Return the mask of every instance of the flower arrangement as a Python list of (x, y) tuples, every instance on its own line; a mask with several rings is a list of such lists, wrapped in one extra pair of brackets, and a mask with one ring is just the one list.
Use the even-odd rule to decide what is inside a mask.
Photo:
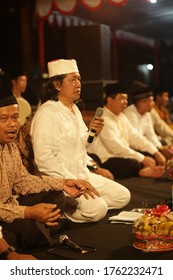
[(133, 231), (137, 240), (134, 245), (140, 249), (144, 249), (150, 251), (157, 251), (161, 249), (163, 250), (172, 248), (173, 250), (173, 213), (172, 213), (167, 205), (158, 205), (154, 208), (146, 211), (144, 215), (141, 216), (138, 220), (134, 222), (133, 229)]

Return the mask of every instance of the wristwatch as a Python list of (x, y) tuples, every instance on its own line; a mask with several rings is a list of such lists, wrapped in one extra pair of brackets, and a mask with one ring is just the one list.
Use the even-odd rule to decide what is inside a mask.
[(0, 254), (0, 258), (3, 260), (6, 260), (8, 255), (12, 252), (14, 252), (16, 250), (13, 246), (9, 246), (5, 251)]
[(90, 171), (94, 172), (100, 167), (96, 164), (92, 164), (94, 165), (89, 165), (87, 166)]

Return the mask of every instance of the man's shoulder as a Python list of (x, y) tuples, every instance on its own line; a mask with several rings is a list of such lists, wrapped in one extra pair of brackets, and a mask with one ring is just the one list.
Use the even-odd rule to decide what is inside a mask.
[(31, 106), (29, 102), (24, 98), (22, 97), (18, 97), (17, 100), (18, 103), (22, 105), (25, 104), (25, 105), (28, 104), (26, 105)]
[(124, 111), (125, 116), (126, 115), (134, 113), (138, 112), (137, 111), (137, 110), (134, 104), (130, 104), (132, 105), (128, 105)]

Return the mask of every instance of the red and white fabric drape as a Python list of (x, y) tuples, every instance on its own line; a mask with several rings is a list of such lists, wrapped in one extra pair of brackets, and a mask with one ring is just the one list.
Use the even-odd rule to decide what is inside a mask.
[[(48, 17), (51, 14), (52, 10), (56, 10), (64, 14), (73, 14), (77, 6), (77, 5), (81, 5), (85, 7), (87, 9), (93, 11), (99, 9), (103, 3), (103, 0), (57, 0), (37, 0), (36, 3), (36, 15), (42, 18)], [(119, 6), (124, 5), (126, 4), (128, 0), (108, 0), (108, 1), (110, 5)]]
[[(103, 0), (36, 0), (35, 9), (35, 13), (38, 20), (38, 25), (39, 47), (39, 55), (40, 65), (43, 72), (44, 72), (45, 68), (44, 40), (44, 23), (46, 19), (51, 26), (56, 22), (58, 27), (61, 28), (64, 24), (65, 26), (76, 25), (84, 25), (92, 23), (88, 20), (83, 20), (72, 16), (75, 12), (78, 5), (82, 5), (84, 8), (94, 12), (102, 6), (104, 2)], [(122, 31), (117, 30), (115, 34), (112, 35), (113, 53), (114, 60), (116, 60), (116, 40), (127, 40), (136, 43), (140, 44), (140, 45), (152, 48), (155, 50), (155, 63), (158, 69), (158, 46), (155, 46), (155, 43), (153, 39), (148, 39), (137, 35)], [(118, 6), (122, 6), (128, 4), (128, 0), (107, 0), (108, 4), (109, 4), (115, 7)], [(114, 78), (117, 78), (118, 75), (116, 67), (114, 67)], [(157, 72), (155, 80), (159, 79), (158, 78), (158, 70)], [(139, 0), (142, 2), (150, 0)]]

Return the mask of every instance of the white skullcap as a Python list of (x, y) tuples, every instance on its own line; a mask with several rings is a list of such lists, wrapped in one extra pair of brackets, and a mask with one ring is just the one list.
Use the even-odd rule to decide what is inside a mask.
[(48, 68), (49, 78), (57, 75), (61, 75), (70, 73), (79, 72), (77, 65), (76, 60), (72, 59), (57, 59), (59, 60), (55, 60), (48, 62)]

